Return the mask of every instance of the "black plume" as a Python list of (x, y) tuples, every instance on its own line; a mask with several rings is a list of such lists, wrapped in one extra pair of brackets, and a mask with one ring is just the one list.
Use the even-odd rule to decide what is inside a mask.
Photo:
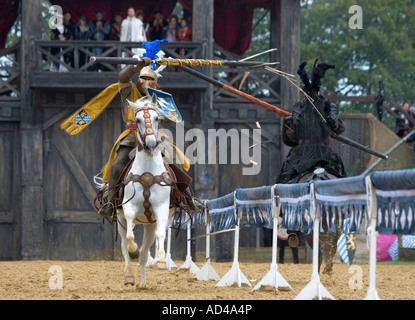
[(302, 62), (299, 67), (297, 71), (297, 73), (300, 77), (304, 85), (303, 88), (306, 91), (308, 91), (310, 86), (310, 83), (308, 75), (306, 70), (305, 69), (306, 64), (307, 66), (307, 62)]
[(303, 89), (307, 94), (314, 95), (318, 94), (320, 87), (321, 83), (321, 79), (324, 78), (325, 74), (328, 69), (334, 69), (335, 67), (334, 65), (330, 65), (326, 63), (322, 63), (318, 64), (319, 59), (317, 58), (314, 63), (313, 70), (311, 76), (311, 82), (308, 76), (307, 71), (304, 69), (308, 62), (302, 62), (298, 68), (297, 73), (300, 77), (303, 83)]
[[(311, 77), (311, 90), (315, 93), (316, 93), (320, 90), (321, 80), (325, 75), (326, 71), (330, 69), (334, 69), (335, 67), (334, 65), (330, 65), (326, 63), (321, 63), (316, 66), (313, 69)], [(315, 62), (315, 66), (317, 64), (318, 60), (318, 58)]]

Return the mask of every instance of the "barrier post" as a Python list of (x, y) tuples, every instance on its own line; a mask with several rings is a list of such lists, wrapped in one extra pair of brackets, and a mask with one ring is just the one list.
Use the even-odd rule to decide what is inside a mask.
[(235, 283), (240, 287), (242, 283), (252, 286), (251, 284), (245, 276), (241, 271), (239, 267), (238, 257), (239, 251), (239, 238), (241, 211), (236, 209), (236, 198), (235, 200), (236, 191), (234, 191), (234, 213), (236, 216), (235, 237), (234, 240), (234, 255), (233, 264), (231, 270), (226, 273), (224, 277), (218, 282), (216, 286), (230, 286)]
[(311, 280), (307, 286), (296, 296), (294, 300), (314, 300), (317, 296), (317, 300), (328, 299), (334, 300), (333, 296), (329, 293), (325, 287), (321, 284), (318, 269), (319, 244), (320, 222), (320, 207), (316, 203), (315, 192), (313, 182), (310, 185), (310, 210), (315, 216), (313, 224), (313, 266)]
[(187, 221), (187, 252), (186, 259), (182, 266), (179, 267), (178, 270), (181, 269), (190, 269), (190, 273), (195, 274), (197, 274), (200, 270), (194, 263), (192, 260), (191, 253), (191, 224), (190, 217)]
[(210, 236), (209, 215), (206, 204), (206, 200), (204, 204), (204, 205), (206, 212), (205, 216), (206, 230), (206, 252), (205, 254), (206, 258), (206, 262), (205, 264), (198, 273), (197, 272), (196, 279), (203, 281), (212, 280), (220, 281), (220, 277), (219, 276), (211, 265), (210, 260)]
[(366, 300), (381, 300), (378, 295), (376, 288), (376, 240), (377, 234), (376, 230), (377, 208), (377, 202), (376, 193), (369, 175), (365, 177), (366, 190), (368, 207), (368, 211), (370, 218), (370, 230), (368, 230), (368, 235), (370, 238), (369, 268), (369, 285), (365, 299)]
[(280, 205), (277, 205), (276, 192), (276, 184), (271, 188), (272, 208), (273, 230), (272, 258), (272, 260), (269, 272), (267, 274), (252, 290), (253, 291), (260, 289), (263, 286), (270, 286), (275, 288), (276, 293), (278, 293), (278, 290), (287, 290), (288, 288), (294, 291), (288, 283), (282, 276), (278, 271), (277, 258), (277, 247), (278, 225), (278, 221), (280, 210)]

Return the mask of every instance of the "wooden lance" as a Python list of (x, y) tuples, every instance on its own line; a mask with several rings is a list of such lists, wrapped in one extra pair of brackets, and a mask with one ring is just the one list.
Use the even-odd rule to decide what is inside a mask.
[[(151, 62), (159, 65), (172, 66), (176, 67), (183, 66), (191, 66), (196, 67), (212, 66), (212, 67), (216, 66), (221, 67), (225, 66), (234, 67), (254, 67), (267, 66), (277, 64), (277, 62), (272, 62), (270, 63), (258, 61), (245, 61), (223, 60), (190, 59), (159, 58)], [(127, 58), (111, 57), (94, 57), (89, 58), (91, 62), (95, 63), (121, 64), (130, 65), (134, 65), (138, 64), (142, 60), (134, 57)]]
[[(179, 66), (179, 68), (193, 75), (214, 85), (225, 90), (243, 98), (254, 103), (271, 111), (284, 117), (293, 115), (286, 111), (276, 107), (268, 103), (227, 85), (221, 82), (195, 70), (184, 66)], [(346, 137), (338, 135), (331, 131), (330, 137), (336, 140), (376, 156), (383, 159), (388, 159), (388, 155), (382, 154)]]
[[(288, 112), (234, 88), (193, 69), (187, 66), (246, 66), (255, 67), (267, 65), (268, 63), (251, 61), (226, 61), (212, 60), (190, 59), (175, 59), (163, 58), (154, 60), (153, 62), (160, 65), (174, 66), (186, 72), (218, 87), (251, 102), (277, 114), (284, 117), (293, 115), (289, 112)], [(330, 137), (341, 142), (383, 159), (388, 159), (388, 155), (382, 154), (343, 136), (340, 136), (331, 131)], [(97, 63), (124, 64), (135, 65), (140, 62), (140, 59), (134, 58), (102, 57), (91, 57), (89, 61)]]

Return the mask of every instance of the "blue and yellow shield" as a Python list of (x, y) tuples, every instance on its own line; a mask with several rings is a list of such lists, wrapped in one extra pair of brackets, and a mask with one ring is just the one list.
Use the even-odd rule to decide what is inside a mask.
[(149, 94), (151, 97), (154, 93), (155, 94), (157, 98), (157, 103), (159, 111), (166, 117), (169, 119), (174, 122), (178, 122), (182, 121), (182, 117), (174, 102), (172, 95), (168, 93), (157, 90), (151, 89), (152, 88), (147, 88)]

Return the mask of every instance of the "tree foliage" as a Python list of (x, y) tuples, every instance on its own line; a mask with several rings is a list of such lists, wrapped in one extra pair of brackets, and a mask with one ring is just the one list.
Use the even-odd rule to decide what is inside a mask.
[[(19, 9), (18, 16), (9, 33), (7, 38), (6, 47), (10, 47), (19, 42), (21, 37), (21, 13)], [(42, 40), (50, 40), (50, 29), (48, 25), (49, 18), (50, 16), (49, 12), (49, 8), (51, 4), (49, 0), (42, 0)]]
[[(251, 41), (250, 46), (245, 55), (247, 57), (269, 49), (270, 47), (270, 35), (271, 37), (270, 26), (271, 16), (270, 11), (262, 8), (255, 8), (254, 11), (252, 24)], [(257, 61), (269, 61), (269, 55), (263, 55), (254, 59)]]
[[(321, 0), (315, 0), (301, 8), (301, 60), (313, 64), (316, 58), (336, 66), (336, 69), (327, 73), (323, 83), (329, 90), (338, 94), (361, 95), (378, 95), (378, 81), (383, 80), (385, 87), (385, 94), (392, 97), (399, 103), (407, 102), (411, 103), (415, 97), (415, 0), (402, 0), (398, 2), (391, 0), (335, 0), (331, 1)], [(349, 19), (354, 15), (348, 11), (351, 6), (358, 4), (362, 9), (363, 29), (353, 29), (349, 27)]]

